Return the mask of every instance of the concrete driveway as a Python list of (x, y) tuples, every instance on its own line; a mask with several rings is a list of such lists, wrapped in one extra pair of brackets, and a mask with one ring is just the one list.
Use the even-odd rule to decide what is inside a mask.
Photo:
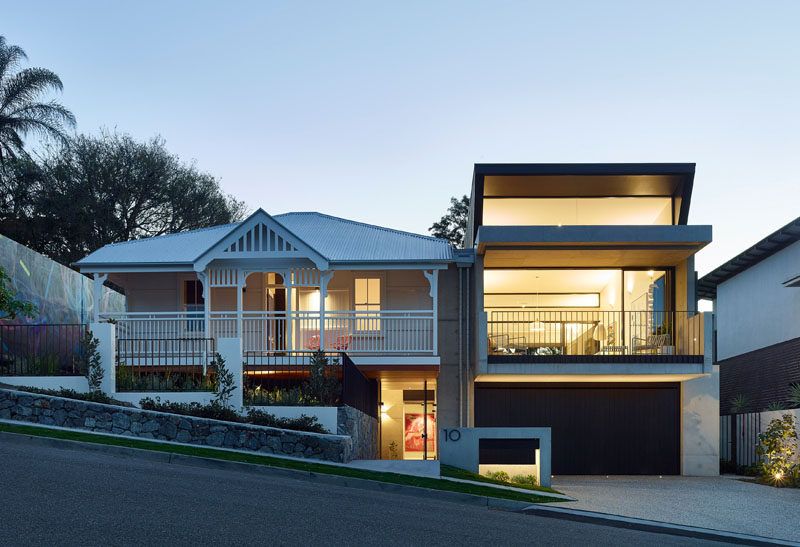
[(555, 476), (552, 481), (552, 487), (577, 499), (579, 501), (553, 504), (563, 508), (571, 508), (713, 529), (800, 542), (800, 489), (781, 489), (744, 482), (731, 477), (677, 477), (673, 476), (655, 477), (629, 476)]

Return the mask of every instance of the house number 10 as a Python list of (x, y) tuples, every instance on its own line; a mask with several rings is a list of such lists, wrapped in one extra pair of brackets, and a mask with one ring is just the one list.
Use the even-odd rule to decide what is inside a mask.
[(445, 441), (449, 441), (456, 442), (460, 440), (461, 434), (458, 429), (443, 429)]

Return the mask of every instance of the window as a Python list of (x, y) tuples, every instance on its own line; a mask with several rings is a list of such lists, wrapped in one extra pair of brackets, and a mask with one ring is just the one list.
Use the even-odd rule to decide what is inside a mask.
[[(355, 278), (355, 294), (354, 303), (356, 312), (378, 312), (381, 308), (381, 278)], [(356, 325), (357, 330), (380, 330), (380, 321), (378, 313), (358, 313), (359, 318)]]
[[(186, 312), (203, 312), (205, 305), (202, 282), (198, 280), (184, 280), (184, 307)], [(205, 330), (205, 324), (204, 320), (191, 320), (186, 322), (187, 331), (200, 332)], [(202, 313), (186, 314), (192, 318), (196, 317), (200, 318), (204, 317)]]

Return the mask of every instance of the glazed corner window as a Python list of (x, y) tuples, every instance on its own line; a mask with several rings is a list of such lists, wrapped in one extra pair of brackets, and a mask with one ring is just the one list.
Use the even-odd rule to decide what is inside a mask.
[[(356, 312), (376, 312), (381, 310), (381, 282), (380, 278), (355, 278), (354, 304)], [(359, 317), (356, 328), (359, 330), (380, 330), (380, 325), (379, 314), (363, 313), (357, 313)]]
[(186, 280), (184, 283), (184, 303), (186, 311), (200, 311), (204, 310), (205, 301), (204, 302), (202, 281), (196, 280)]

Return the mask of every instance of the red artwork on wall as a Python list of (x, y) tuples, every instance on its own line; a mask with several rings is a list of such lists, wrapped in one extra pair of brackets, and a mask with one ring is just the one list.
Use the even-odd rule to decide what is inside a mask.
[[(423, 421), (423, 414), (405, 414), (405, 434), (404, 439), (405, 451), (410, 452), (424, 452), (423, 436), (425, 425)], [(427, 438), (428, 444), (427, 448), (429, 452), (433, 452), (435, 447), (435, 418), (433, 414), (427, 414)]]

